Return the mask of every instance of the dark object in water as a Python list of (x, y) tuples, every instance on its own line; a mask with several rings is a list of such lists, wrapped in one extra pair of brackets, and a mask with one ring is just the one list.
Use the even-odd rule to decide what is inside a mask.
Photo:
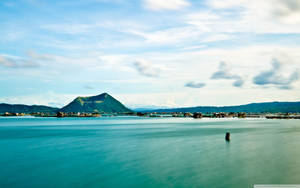
[(228, 141), (230, 141), (230, 133), (228, 132), (226, 132), (225, 140)]

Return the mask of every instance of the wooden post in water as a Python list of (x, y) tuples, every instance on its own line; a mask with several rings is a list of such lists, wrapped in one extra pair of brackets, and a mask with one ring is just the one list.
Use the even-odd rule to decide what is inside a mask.
[(227, 132), (226, 131), (225, 140), (229, 142), (230, 140), (230, 134), (231, 133)]

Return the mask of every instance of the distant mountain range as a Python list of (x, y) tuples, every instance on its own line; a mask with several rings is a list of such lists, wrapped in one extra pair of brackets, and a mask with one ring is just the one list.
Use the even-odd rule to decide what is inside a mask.
[(0, 113), (10, 112), (11, 113), (33, 113), (37, 112), (46, 113), (56, 113), (59, 109), (60, 108), (48, 107), (50, 106), (35, 105), (31, 105), (13, 104), (6, 104), (2, 103), (1, 105), (0, 103)]
[[(129, 113), (134, 112), (128, 108), (107, 93), (103, 93), (97, 96), (85, 97), (78, 97), (70, 103), (62, 108), (56, 108), (47, 106), (35, 105), (25, 105), (15, 104), (17, 105), (9, 104), (0, 104), (0, 113), (10, 112), (11, 113), (33, 113), (37, 112), (48, 113), (55, 113), (59, 111), (66, 112), (86, 112), (93, 113), (91, 112), (106, 113)], [(244, 105), (232, 106), (224, 106), (220, 107), (212, 106), (205, 106), (191, 107), (181, 108), (159, 109), (135, 109), (136, 112), (165, 112), (169, 113), (174, 112), (192, 112), (190, 113), (199, 112), (203, 113), (224, 112), (235, 112), (258, 113), (275, 113), (279, 112), (286, 113), (300, 113), (300, 102), (267, 102), (263, 103), (253, 103)]]
[(102, 113), (128, 113), (132, 112), (131, 110), (126, 107), (120, 102), (108, 94), (107, 93), (103, 93), (101, 94), (96, 96), (86, 97), (78, 97), (72, 101), (72, 102), (60, 109), (46, 106), (41, 106), (35, 105), (31, 106), (27, 105), (22, 105), (0, 104), (0, 113), (10, 112), (11, 113), (34, 113), (38, 112), (47, 113), (57, 113), (58, 111), (67, 112), (84, 112), (91, 113), (95, 112)]
[(285, 113), (295, 113), (300, 112), (300, 102), (266, 102), (262, 103), (253, 103), (244, 105), (232, 106), (224, 106), (220, 107), (212, 106), (203, 106), (193, 107), (179, 108), (161, 109), (157, 109), (141, 111), (142, 112), (165, 112), (169, 113), (174, 112), (192, 112), (190, 113), (199, 112), (203, 113), (224, 112), (236, 112), (257, 113), (276, 113), (280, 112)]

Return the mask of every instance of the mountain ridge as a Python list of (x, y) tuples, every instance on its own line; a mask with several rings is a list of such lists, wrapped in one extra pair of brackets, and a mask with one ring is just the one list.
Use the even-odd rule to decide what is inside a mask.
[(11, 113), (34, 113), (38, 112), (45, 113), (56, 113), (59, 109), (59, 108), (42, 105), (32, 105), (18, 104), (14, 104), (0, 103), (0, 113), (10, 112)]
[(273, 102), (269, 102), (251, 103), (242, 105), (224, 106), (200, 106), (190, 107), (176, 108), (158, 109), (142, 111), (143, 112), (165, 112), (169, 113), (174, 112), (192, 112), (190, 113), (199, 112), (203, 113), (224, 112), (236, 112), (257, 113), (280, 113), (278, 112), (287, 113), (299, 113), (300, 111), (300, 101), (292, 102), (283, 102), (275, 101)]

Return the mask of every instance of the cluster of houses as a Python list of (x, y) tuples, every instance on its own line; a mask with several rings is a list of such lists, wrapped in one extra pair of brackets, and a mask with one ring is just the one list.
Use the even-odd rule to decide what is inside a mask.
[(232, 113), (234, 112), (228, 113), (222, 113), (224, 112), (216, 113), (203, 113), (197, 112), (193, 113), (187, 112), (183, 113), (179, 112), (167, 113), (155, 113), (157, 112), (151, 113), (143, 113), (139, 112), (138, 111), (137, 116), (156, 117), (183, 117), (202, 118), (222, 118), (237, 117), (241, 118), (252, 117), (260, 117), (260, 115), (258, 114), (248, 114), (241, 112), (243, 113)]
[(300, 119), (300, 115), (298, 114), (292, 114), (288, 113), (286, 114), (282, 114), (278, 113), (280, 114), (269, 114), (265, 116), (267, 119)]
[(182, 118), (186, 117), (198, 119), (199, 118), (256, 118), (279, 119), (300, 119), (300, 114), (282, 113), (269, 114), (247, 113), (241, 112), (237, 113), (233, 112), (225, 113), (226, 112), (210, 113), (203, 113), (197, 112), (193, 113), (187, 112), (174, 112), (170, 113), (164, 112), (160, 113), (156, 112), (149, 113), (137, 112), (128, 113), (124, 114), (114, 113), (109, 114), (107, 113), (102, 113), (96, 112), (90, 113), (74, 112), (68, 113), (64, 112), (50, 113), (33, 113), (29, 114), (21, 113), (12, 113), (6, 112), (2, 114), (0, 114), (0, 116), (26, 116), (28, 115), (38, 117), (103, 117), (103, 116), (107, 117), (125, 115), (133, 116), (150, 117), (182, 117)]
[(24, 116), (28, 114), (23, 113), (15, 113), (5, 112), (4, 114), (0, 114), (2, 116)]
[(57, 112), (56, 117), (99, 117), (103, 116), (99, 113), (93, 112), (95, 113), (79, 113), (81, 112), (73, 113)]
[(2, 114), (0, 114), (0, 116), (27, 116), (44, 117), (100, 117), (104, 115), (105, 116), (111, 116), (114, 114), (109, 114), (91, 113), (79, 113), (81, 112), (71, 113), (60, 112), (54, 113), (39, 113), (41, 112), (33, 113), (27, 113), (29, 114), (21, 113), (12, 113), (6, 112)]
[(300, 119), (300, 114), (294, 113), (296, 114), (286, 113), (273, 113), (275, 114), (265, 113), (262, 114), (258, 113), (253, 113), (237, 112), (239, 113), (231, 112), (227, 113), (223, 112), (213, 113), (206, 113), (194, 112), (196, 113), (184, 112), (186, 113), (178, 112), (168, 113), (164, 112), (160, 113), (155, 112), (151, 113), (143, 113), (139, 112), (135, 115), (139, 116), (150, 117), (191, 117), (196, 119), (199, 118), (259, 118), (278, 119)]

